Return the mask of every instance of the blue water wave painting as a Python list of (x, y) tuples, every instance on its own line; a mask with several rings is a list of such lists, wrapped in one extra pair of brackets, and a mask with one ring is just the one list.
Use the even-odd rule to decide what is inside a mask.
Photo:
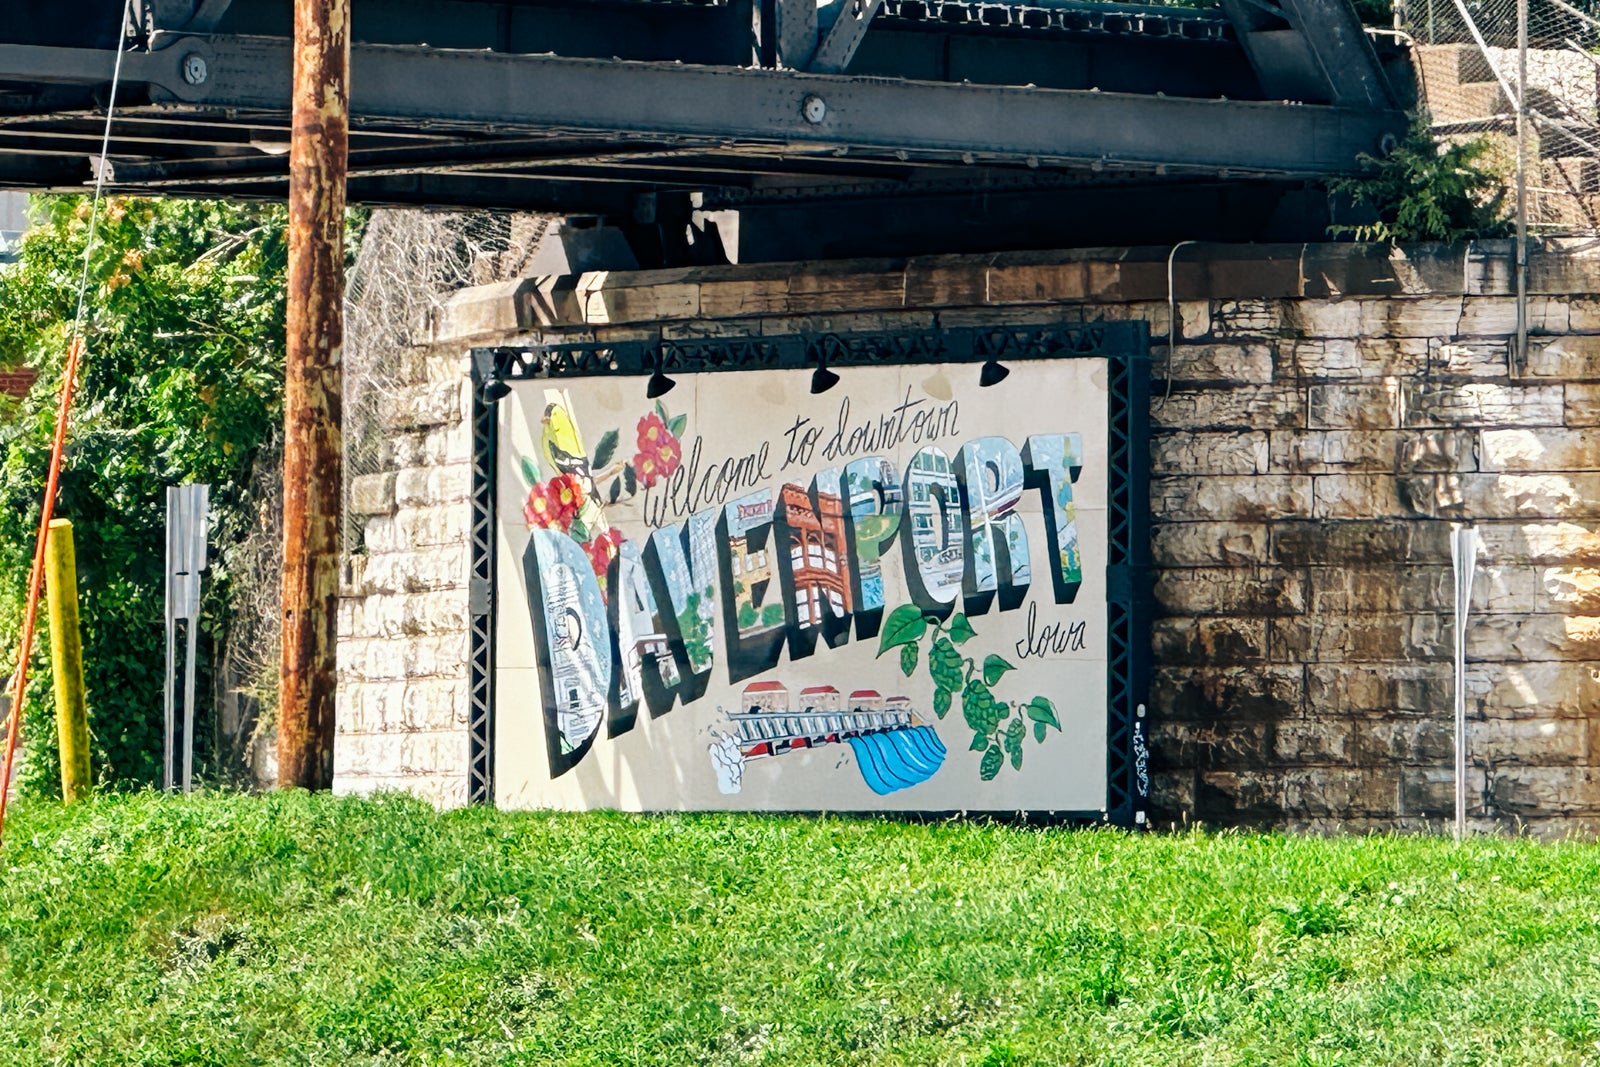
[(931, 726), (917, 727), (848, 737), (848, 741), (865, 782), (877, 794), (884, 795), (919, 784), (928, 779), (941, 767), (948, 751)]

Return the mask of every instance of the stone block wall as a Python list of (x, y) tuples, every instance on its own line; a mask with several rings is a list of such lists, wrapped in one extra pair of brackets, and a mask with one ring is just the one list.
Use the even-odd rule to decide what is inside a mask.
[(1536, 297), (1529, 311), (1534, 330), (1525, 365), (1515, 363), (1509, 336), (1515, 305), (1505, 296), (1455, 293), (1380, 298), (1210, 301), (1173, 356), (1171, 396), (1152, 404), (1154, 553), (1158, 567), (1154, 741), (1162, 814), (1222, 823), (1265, 822), (1317, 829), (1414, 825), (1441, 818), (1453, 810), (1453, 591), (1449, 536), (1454, 521), (1477, 524), (1483, 545), (1468, 631), (1469, 810), (1479, 821), (1557, 832), (1600, 828), (1600, 751), (1590, 752), (1600, 706), (1600, 444), (1593, 398), (1600, 387), (1600, 337), (1589, 335), (1591, 298)]
[(1124, 249), (711, 268), (538, 279), (461, 295), (419, 358), (415, 402), (396, 414), (395, 470), (362, 488), (375, 513), (343, 621), (349, 647), (341, 693), (340, 788), (414, 782), (441, 802), (460, 802), (465, 784), (466, 437), (462, 359), (470, 343), (775, 333), (1134, 318), (1149, 322), (1156, 341), (1151, 452), (1156, 604), (1152, 753), (1158, 820), (1267, 824), (1309, 829), (1413, 827), (1435, 822), (1451, 811), (1453, 596), (1448, 535), (1453, 522), (1477, 523), (1484, 543), (1469, 635), (1470, 809), (1479, 823), (1557, 833), (1600, 829), (1600, 654), (1600, 295), (1600, 257), (1577, 248), (1546, 245), (1531, 260), (1530, 344), (1525, 363), (1512, 359), (1511, 247), (1505, 241), (1407, 250), (1325, 245), (1182, 248), (1174, 273), (1180, 337), (1167, 364), (1167, 249)]
[(348, 507), (365, 526), (362, 549), (349, 558), (340, 607), (335, 790), (342, 793), (405, 788), (445, 807), (464, 804), (467, 796), (467, 581), (471, 442), (461, 338), (448, 337), (438, 343), (394, 353), (393, 394), (383, 405), (385, 470), (352, 478)]

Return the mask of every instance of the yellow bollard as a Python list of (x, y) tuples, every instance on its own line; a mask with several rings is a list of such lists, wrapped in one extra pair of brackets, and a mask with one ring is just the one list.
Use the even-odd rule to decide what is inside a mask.
[(91, 787), (89, 747), (73, 535), (70, 520), (56, 519), (50, 522), (47, 546), (47, 597), (63, 796), (66, 803), (88, 796)]

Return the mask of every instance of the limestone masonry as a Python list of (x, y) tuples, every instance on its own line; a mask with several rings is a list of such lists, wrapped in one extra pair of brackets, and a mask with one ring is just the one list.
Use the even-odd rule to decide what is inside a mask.
[(366, 522), (364, 553), (353, 556), (341, 611), (337, 789), (408, 788), (446, 806), (466, 801), (469, 431), (466, 354), (475, 345), (586, 338), (678, 337), (1142, 318), (1153, 332), (1152, 513), (1156, 562), (1152, 750), (1157, 821), (1271, 824), (1307, 829), (1421, 827), (1448, 815), (1452, 804), (1450, 524), (1475, 522), (1484, 540), (1468, 641), (1470, 811), (1477, 823), (1549, 833), (1600, 831), (1600, 253), (1551, 244), (1532, 256), (1527, 363), (1513, 362), (1510, 242), (1447, 247), (1191, 246), (1179, 250), (1174, 281), (1182, 333), (1167, 370), (1167, 248), (741, 266), (530, 279), (463, 291), (436, 317), (427, 346), (394, 354), (409, 382), (389, 412), (388, 471), (356, 479), (351, 498)]

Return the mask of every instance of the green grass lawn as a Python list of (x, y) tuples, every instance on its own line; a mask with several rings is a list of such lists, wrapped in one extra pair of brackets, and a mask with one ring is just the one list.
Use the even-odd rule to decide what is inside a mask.
[(171, 799), (145, 795), (96, 800), (71, 810), (35, 801), (14, 808), (0, 860), (0, 1062), (110, 1064), (560, 1063), (565, 1064), (1600, 1064), (1600, 852), (1590, 845), (1384, 837), (1321, 839), (1225, 834), (1154, 835), (800, 818), (519, 814), (477, 810), (440, 814), (412, 800), (355, 801), (297, 795)]

